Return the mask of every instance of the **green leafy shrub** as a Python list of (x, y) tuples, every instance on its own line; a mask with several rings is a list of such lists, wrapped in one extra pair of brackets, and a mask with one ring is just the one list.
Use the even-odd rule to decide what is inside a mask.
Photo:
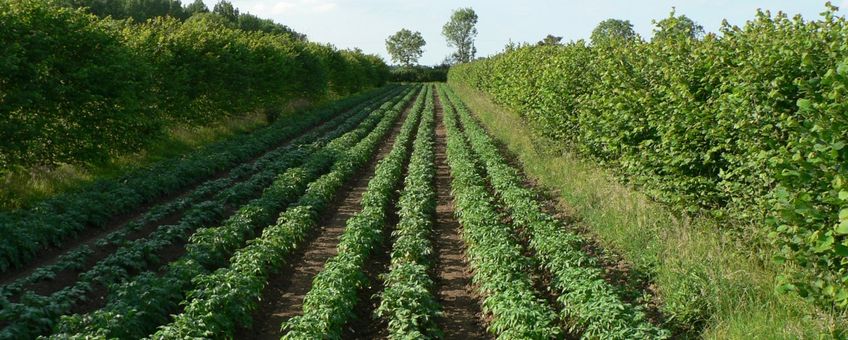
[(243, 31), (220, 15), (205, 13), (196, 14), (184, 21), (171, 17), (157, 17), (141, 23), (100, 19), (81, 10), (64, 8), (51, 1), (10, 0), (0, 3), (0, 40), (5, 47), (0, 53), (0, 137), (4, 142), (0, 147), (0, 171), (15, 166), (52, 165), (59, 163), (102, 162), (117, 154), (137, 150), (153, 137), (177, 123), (207, 124), (226, 116), (233, 116), (252, 111), (277, 108), (294, 99), (321, 99), (332, 93), (344, 95), (383, 84), (388, 78), (388, 66), (378, 57), (365, 54), (358, 50), (344, 51), (304, 41), (295, 35)]
[(669, 203), (691, 213), (708, 213), (730, 220), (763, 227), (735, 231), (756, 242), (774, 242), (777, 262), (788, 264), (780, 289), (800, 292), (801, 296), (844, 307), (848, 304), (848, 237), (848, 191), (845, 187), (848, 159), (848, 118), (845, 101), (848, 67), (848, 28), (846, 19), (835, 15), (836, 8), (831, 5), (815, 22), (761, 11), (741, 28), (724, 23), (720, 35), (662, 34), (678, 16), (663, 20), (653, 41), (629, 40), (591, 46), (581, 41), (559, 46), (527, 46), (474, 62), (454, 66), (449, 73), (448, 82), (467, 85), (487, 93), (497, 102), (518, 111), (533, 129), (539, 140), (560, 149), (567, 148), (605, 164), (658, 200)]

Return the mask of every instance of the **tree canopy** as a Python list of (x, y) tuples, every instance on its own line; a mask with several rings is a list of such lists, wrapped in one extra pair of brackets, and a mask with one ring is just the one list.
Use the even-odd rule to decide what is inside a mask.
[(548, 34), (545, 38), (536, 43), (540, 46), (551, 45), (560, 45), (563, 38), (563, 37), (559, 36), (555, 36), (551, 34)]
[(467, 62), (471, 61), (476, 53), (476, 48), (473, 44), (477, 34), (476, 24), (478, 19), (477, 15), (472, 8), (461, 8), (454, 11), (449, 21), (443, 27), (442, 34), (446, 39), (449, 47), (455, 47), (456, 51), (452, 54), (452, 59), (457, 62)]
[(239, 10), (232, 5), (233, 4), (226, 0), (222, 0), (216, 4), (213, 8), (213, 13), (217, 14), (225, 18), (231, 22), (237, 22), (239, 17)]
[(626, 41), (634, 39), (637, 37), (632, 25), (629, 20), (612, 19), (608, 19), (599, 23), (593, 31), (591, 35), (592, 44), (599, 44), (608, 43), (614, 41)]
[(684, 15), (675, 16), (675, 9), (673, 8), (668, 18), (666, 18), (659, 21), (652, 21), (655, 26), (653, 40), (678, 39), (697, 39), (703, 36), (705, 32), (702, 26), (698, 24), (691, 19)]
[(418, 63), (418, 59), (423, 55), (423, 50), (422, 48), (426, 43), (420, 32), (413, 32), (407, 29), (402, 29), (390, 37), (386, 41), (386, 48), (393, 61), (408, 67)]

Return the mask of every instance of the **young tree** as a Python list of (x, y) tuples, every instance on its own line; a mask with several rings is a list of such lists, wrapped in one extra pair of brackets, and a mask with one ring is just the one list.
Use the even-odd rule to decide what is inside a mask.
[(403, 29), (386, 39), (386, 47), (388, 52), (391, 56), (392, 60), (401, 64), (407, 67), (417, 63), (423, 52), (422, 48), (426, 43), (420, 32), (413, 32), (407, 29)]
[(555, 36), (550, 34), (548, 34), (544, 39), (538, 42), (537, 43), (538, 46), (547, 46), (560, 45), (563, 38), (563, 37), (559, 36)]
[(636, 34), (631, 23), (627, 20), (612, 19), (608, 19), (599, 23), (593, 31), (591, 37), (592, 44), (599, 44), (608, 43), (614, 41), (624, 41), (636, 39)]
[(471, 61), (476, 53), (476, 49), (474, 45), (474, 40), (477, 34), (477, 30), (475, 26), (477, 22), (478, 17), (472, 8), (462, 8), (454, 11), (449, 22), (443, 26), (442, 34), (446, 39), (449, 47), (454, 47), (458, 50), (453, 54), (455, 62), (466, 62)]
[(652, 21), (655, 26), (653, 39), (657, 40), (674, 39), (698, 39), (704, 35), (704, 28), (685, 15), (675, 16), (675, 10), (674, 6), (668, 18), (658, 21)]

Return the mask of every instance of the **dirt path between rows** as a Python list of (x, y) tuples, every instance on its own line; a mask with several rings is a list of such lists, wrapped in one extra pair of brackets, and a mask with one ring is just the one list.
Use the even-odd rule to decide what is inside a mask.
[(378, 162), (389, 153), (402, 124), (408, 114), (410, 104), (395, 123), (388, 137), (378, 150), (376, 155), (364, 169), (353, 175), (337, 194), (329, 210), (323, 213), (317, 229), (302, 248), (291, 256), (291, 260), (276, 274), (271, 276), (264, 291), (260, 305), (254, 313), (252, 327), (239, 329), (235, 335), (235, 339), (280, 339), (282, 333), (280, 329), (283, 322), (302, 313), (303, 301), (311, 287), (313, 279), (323, 268), (327, 260), (337, 254), (337, 246), (344, 231), (346, 221), (361, 209), (361, 198), (375, 172)]
[(472, 272), (464, 257), (465, 246), (460, 234), (460, 225), (454, 215), (454, 206), (450, 191), (450, 171), (446, 157), (446, 132), (443, 121), (444, 115), (440, 98), (436, 95), (436, 147), (435, 151), (436, 165), (435, 187), (437, 196), (436, 218), (434, 228), (434, 249), (436, 253), (435, 280), (437, 292), (436, 296), (442, 307), (443, 317), (438, 321), (439, 327), (443, 330), (445, 339), (490, 339), (491, 337), (486, 331), (482, 319), (480, 300), (474, 291), (471, 280)]

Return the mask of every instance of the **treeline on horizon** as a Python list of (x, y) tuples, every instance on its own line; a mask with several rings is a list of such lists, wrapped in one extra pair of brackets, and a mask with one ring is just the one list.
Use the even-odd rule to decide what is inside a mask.
[(305, 41), (306, 36), (293, 30), (287, 26), (276, 22), (270, 19), (264, 19), (249, 13), (242, 13), (228, 1), (221, 0), (210, 10), (202, 0), (196, 0), (189, 4), (184, 4), (179, 0), (60, 0), (56, 4), (71, 8), (80, 8), (101, 18), (110, 17), (114, 19), (132, 19), (138, 22), (142, 22), (153, 18), (169, 16), (183, 21), (196, 14), (207, 13), (213, 13), (223, 17), (237, 28), (247, 31), (258, 31), (277, 34), (286, 34)]
[[(479, 89), (522, 115), (553, 153), (568, 149), (606, 165), (656, 199), (677, 206), (693, 214), (711, 214), (731, 226), (753, 226), (730, 231), (752, 242), (752, 248), (775, 250), (762, 253), (764, 260), (786, 265), (778, 289), (795, 293), (826, 306), (848, 307), (848, 121), (848, 19), (836, 14), (837, 8), (829, 4), (818, 20), (761, 12), (741, 27), (723, 24), (720, 34), (707, 34), (689, 18), (673, 15), (657, 22), (653, 38), (648, 42), (634, 33), (628, 21), (607, 20), (593, 32), (591, 41), (562, 42), (553, 35), (535, 45), (508, 46), (504, 53), (451, 67), (448, 83)], [(704, 315), (674, 315), (690, 322)]]
[(384, 84), (389, 76), (388, 66), (377, 56), (364, 54), (361, 50), (338, 50), (330, 45), (308, 42), (305, 37), (283, 25), (238, 12), (229, 2), (221, 1), (211, 12), (199, 1), (184, 7), (177, 1), (148, 0), (104, 1), (44, 1), (11, 0), (0, 2), (0, 43), (5, 47), (0, 53), (0, 141), (0, 172), (17, 167), (50, 166), (61, 163), (80, 164), (103, 162), (116, 155), (137, 150), (176, 124), (201, 125), (259, 110), (276, 111), (293, 99), (321, 100), (330, 96), (344, 95)]

